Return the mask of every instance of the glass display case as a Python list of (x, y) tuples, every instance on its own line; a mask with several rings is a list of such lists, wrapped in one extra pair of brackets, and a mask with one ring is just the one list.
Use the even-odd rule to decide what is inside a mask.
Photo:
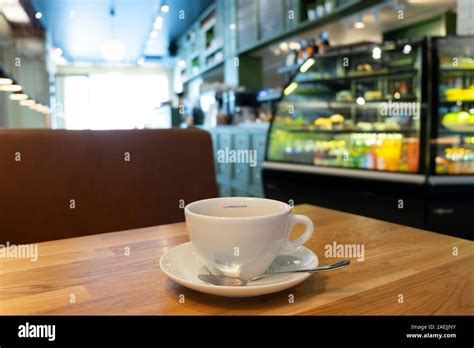
[(432, 42), (433, 52), (433, 75), (434, 79), (433, 104), (433, 113), (431, 151), (433, 155), (431, 159), (431, 174), (444, 175), (474, 175), (474, 37), (465, 37), (454, 37), (434, 38)]
[(338, 168), (350, 168), (376, 172), (423, 173), (425, 169), (425, 161), (419, 160), (425, 157), (426, 121), (426, 73), (426, 40), (387, 42), (380, 45), (370, 44), (342, 47), (306, 61), (285, 88), (272, 122), (267, 152), (267, 161), (310, 165), (315, 167)]

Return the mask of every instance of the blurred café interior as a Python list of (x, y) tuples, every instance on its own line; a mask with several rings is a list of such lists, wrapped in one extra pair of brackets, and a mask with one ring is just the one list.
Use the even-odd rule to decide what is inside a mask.
[[(455, 236), (472, 239), (474, 230), (474, 1), (468, 0), (192, 0), (0, 0), (0, 149), (3, 137), (11, 129), (46, 129), (80, 131), (185, 128), (198, 128), (210, 133), (214, 157), (215, 178), (219, 196), (267, 197), (297, 204), (307, 203)], [(251, 163), (219, 159), (219, 151), (254, 151), (257, 158)], [(194, 180), (191, 172), (186, 180)]]

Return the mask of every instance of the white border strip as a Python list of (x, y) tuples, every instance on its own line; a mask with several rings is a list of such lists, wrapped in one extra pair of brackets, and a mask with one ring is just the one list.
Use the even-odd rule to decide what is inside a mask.
[(290, 171), (304, 173), (311, 173), (342, 176), (346, 177), (366, 179), (373, 179), (386, 181), (422, 184), (426, 183), (426, 176), (419, 174), (412, 174), (384, 172), (380, 172), (365, 170), (360, 170), (345, 168), (341, 168), (325, 167), (306, 165), (271, 162), (266, 161), (262, 164), (264, 169), (271, 169), (283, 171)]

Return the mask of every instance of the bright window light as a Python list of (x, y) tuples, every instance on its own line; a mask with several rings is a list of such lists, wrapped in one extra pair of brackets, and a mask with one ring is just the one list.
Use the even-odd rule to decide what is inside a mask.
[[(64, 107), (65, 123), (67, 129), (115, 129), (152, 128), (166, 128), (171, 127), (171, 120), (163, 116), (158, 109), (162, 103), (168, 101), (170, 97), (168, 87), (169, 83), (168, 76), (163, 73), (98, 73), (87, 76), (63, 76), (64, 82), (63, 103)], [(162, 86), (165, 88), (159, 88), (155, 86)]]

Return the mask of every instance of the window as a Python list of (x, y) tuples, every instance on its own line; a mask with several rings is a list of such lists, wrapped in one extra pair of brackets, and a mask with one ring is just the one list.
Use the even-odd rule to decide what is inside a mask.
[(160, 112), (161, 105), (170, 99), (169, 82), (166, 73), (156, 74), (106, 73), (93, 73), (88, 75), (69, 75), (64, 78), (64, 109), (65, 125), (67, 129), (116, 129), (149, 128), (166, 128), (171, 127), (171, 119), (169, 113)]

